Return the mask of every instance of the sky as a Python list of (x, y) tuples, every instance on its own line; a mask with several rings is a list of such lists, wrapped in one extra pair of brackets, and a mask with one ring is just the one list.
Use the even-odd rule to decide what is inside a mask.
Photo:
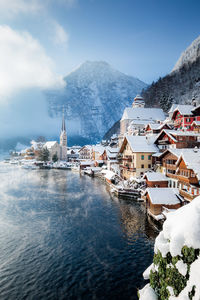
[[(0, 116), (2, 123), (6, 123), (4, 111), (8, 111), (15, 98), (19, 99), (24, 91), (25, 95), (34, 89), (33, 95), (39, 95), (38, 91), (48, 88), (61, 88), (66, 85), (62, 78), (86, 60), (95, 61), (106, 61), (120, 71), (138, 78), (149, 84), (170, 72), (181, 54), (200, 33), (200, 20), (199, 16), (200, 6), (200, 1), (192, 0), (88, 0), (0, 0)], [(27, 105), (23, 95), (23, 101), (17, 107), (23, 108)], [(37, 96), (36, 103), (36, 107), (40, 106), (41, 97)], [(0, 138), (4, 130), (1, 125)]]
[[(35, 68), (36, 75), (42, 68), (41, 78), (34, 78), (36, 86), (49, 85), (62, 84), (59, 75), (65, 75), (82, 63), (87, 60), (102, 60), (106, 61), (119, 70), (127, 74), (135, 76), (144, 81), (149, 83), (170, 72), (181, 53), (200, 33), (200, 21), (199, 17), (200, 1), (177, 0), (76, 0), (0, 0), (0, 43), (5, 46), (6, 55), (9, 46), (15, 46), (22, 49), (26, 46), (16, 61), (25, 59), (25, 68)], [(11, 48), (11, 62), (17, 53)], [(33, 56), (32, 65), (28, 61), (27, 56)], [(29, 77), (25, 76), (27, 86), (29, 86)], [(0, 63), (7, 62), (2, 55)], [(8, 45), (11, 41), (15, 44)], [(16, 74), (18, 69), (16, 65)]]

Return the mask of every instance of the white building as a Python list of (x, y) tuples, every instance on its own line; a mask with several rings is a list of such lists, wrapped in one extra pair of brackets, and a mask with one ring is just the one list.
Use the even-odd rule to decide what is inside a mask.
[(144, 107), (145, 103), (143, 98), (140, 95), (136, 96), (132, 105), (132, 107), (129, 107), (125, 108), (122, 118), (120, 122), (120, 134), (123, 135), (129, 131), (134, 131), (135, 133), (139, 133), (143, 131), (145, 127), (148, 123), (160, 123), (164, 121), (166, 117), (165, 114), (162, 109), (158, 108), (146, 108)]

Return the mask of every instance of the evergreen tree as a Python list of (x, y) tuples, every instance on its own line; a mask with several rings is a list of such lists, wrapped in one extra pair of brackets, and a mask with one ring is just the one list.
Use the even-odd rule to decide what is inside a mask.
[(39, 156), (39, 160), (41, 161), (45, 161), (45, 162), (49, 160), (49, 154), (50, 156), (49, 150), (45, 147), (40, 151)]
[(57, 153), (55, 153), (52, 158), (53, 162), (57, 162), (58, 160), (58, 158)]

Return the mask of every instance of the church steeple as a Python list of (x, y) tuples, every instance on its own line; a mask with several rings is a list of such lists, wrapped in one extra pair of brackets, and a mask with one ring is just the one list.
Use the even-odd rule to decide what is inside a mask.
[(64, 109), (63, 107), (63, 112), (62, 123), (62, 127), (61, 132), (64, 131), (66, 132), (65, 120), (64, 115)]
[(63, 109), (62, 124), (60, 138), (60, 145), (63, 146), (67, 146), (67, 136), (66, 131), (65, 120), (64, 111), (64, 107)]

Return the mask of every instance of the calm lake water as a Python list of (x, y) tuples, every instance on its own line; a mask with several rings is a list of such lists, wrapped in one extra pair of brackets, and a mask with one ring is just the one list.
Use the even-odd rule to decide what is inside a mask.
[(0, 299), (110, 299), (137, 299), (137, 289), (144, 285), (142, 274), (146, 267), (152, 262), (154, 241), (156, 234), (153, 228), (148, 224), (142, 204), (132, 201), (120, 200), (110, 195), (108, 188), (101, 180), (79, 175), (81, 174), (70, 171), (58, 170), (25, 170), (16, 166), (12, 166), (1, 163), (0, 168)]

